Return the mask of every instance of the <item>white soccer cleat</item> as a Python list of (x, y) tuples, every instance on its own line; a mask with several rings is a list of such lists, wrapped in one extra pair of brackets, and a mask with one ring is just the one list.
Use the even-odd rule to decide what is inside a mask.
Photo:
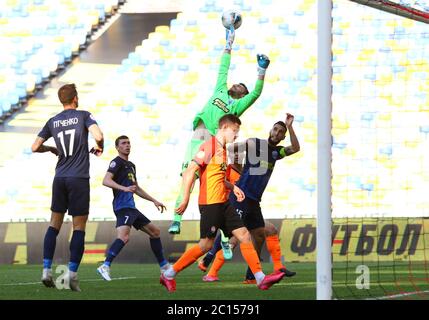
[(109, 281), (111, 281), (112, 280), (110, 276), (110, 267), (104, 264), (97, 268), (97, 272), (102, 276), (104, 280)]
[(53, 279), (52, 273), (52, 269), (43, 269), (42, 276), (41, 280), (44, 285), (49, 288), (55, 288), (55, 282)]
[(72, 291), (81, 292), (81, 290), (79, 286), (79, 281), (77, 275), (77, 273), (73, 272), (69, 272), (69, 286)]

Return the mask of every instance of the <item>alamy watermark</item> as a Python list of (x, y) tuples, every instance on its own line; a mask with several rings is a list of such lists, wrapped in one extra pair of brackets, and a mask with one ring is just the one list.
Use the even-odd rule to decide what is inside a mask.
[(356, 269), (355, 273), (360, 275), (356, 278), (356, 288), (360, 290), (365, 289), (367, 290), (370, 289), (370, 270), (368, 266), (364, 265), (360, 265), (356, 267)]

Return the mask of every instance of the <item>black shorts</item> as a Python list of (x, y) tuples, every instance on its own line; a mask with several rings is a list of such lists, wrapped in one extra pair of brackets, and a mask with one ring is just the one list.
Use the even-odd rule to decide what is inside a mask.
[(70, 216), (84, 216), (89, 214), (90, 194), (89, 178), (58, 177), (53, 179), (52, 190), (52, 194), (51, 211), (59, 213), (65, 213), (67, 210)]
[(117, 219), (116, 226), (116, 228), (122, 226), (126, 225), (131, 227), (132, 225), (135, 229), (139, 230), (151, 222), (148, 218), (135, 208), (125, 208), (114, 211)]
[(232, 192), (229, 198), (238, 215), (240, 215), (245, 225), (248, 230), (253, 230), (259, 228), (264, 228), (265, 224), (260, 205), (260, 202), (247, 197), (241, 202), (237, 201), (235, 196)]
[(224, 232), (225, 236), (230, 237), (232, 236), (232, 231), (239, 228), (244, 227), (243, 222), (232, 206), (229, 202), (216, 204), (204, 205), (199, 205), (199, 209), (201, 214), (200, 227), (200, 238), (215, 238), (219, 227)]

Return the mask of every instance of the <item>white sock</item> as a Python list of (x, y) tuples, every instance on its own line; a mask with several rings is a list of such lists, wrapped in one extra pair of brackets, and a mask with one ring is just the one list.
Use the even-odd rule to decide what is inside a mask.
[(265, 277), (265, 275), (262, 271), (258, 271), (260, 272), (257, 272), (254, 274), (256, 281), (258, 285), (262, 282)]
[(161, 272), (164, 272), (169, 269), (171, 265), (168, 263), (166, 264), (161, 267), (160, 268)]
[(164, 276), (168, 279), (170, 280), (174, 278), (176, 275), (176, 273), (172, 266), (169, 263), (169, 268), (164, 272)]
[(69, 270), (69, 274), (70, 278), (74, 278), (77, 277), (77, 272), (74, 272)]

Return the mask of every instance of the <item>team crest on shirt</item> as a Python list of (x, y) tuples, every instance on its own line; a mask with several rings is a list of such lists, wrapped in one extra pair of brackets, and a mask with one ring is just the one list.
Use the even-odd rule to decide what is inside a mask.
[(279, 155), (278, 151), (274, 150), (273, 152), (272, 150), (272, 156), (274, 160), (277, 160)]
[(128, 173), (128, 179), (133, 183), (137, 182), (136, 181), (135, 177), (133, 173)]
[(221, 171), (225, 171), (226, 173), (227, 168), (227, 164), (224, 162), (220, 165), (221, 169), (220, 167)]
[(111, 161), (110, 165), (108, 166), (113, 169), (116, 165), (116, 162), (115, 161)]
[(216, 227), (214, 226), (212, 226), (210, 230), (211, 230), (211, 233), (215, 233), (216, 231)]

